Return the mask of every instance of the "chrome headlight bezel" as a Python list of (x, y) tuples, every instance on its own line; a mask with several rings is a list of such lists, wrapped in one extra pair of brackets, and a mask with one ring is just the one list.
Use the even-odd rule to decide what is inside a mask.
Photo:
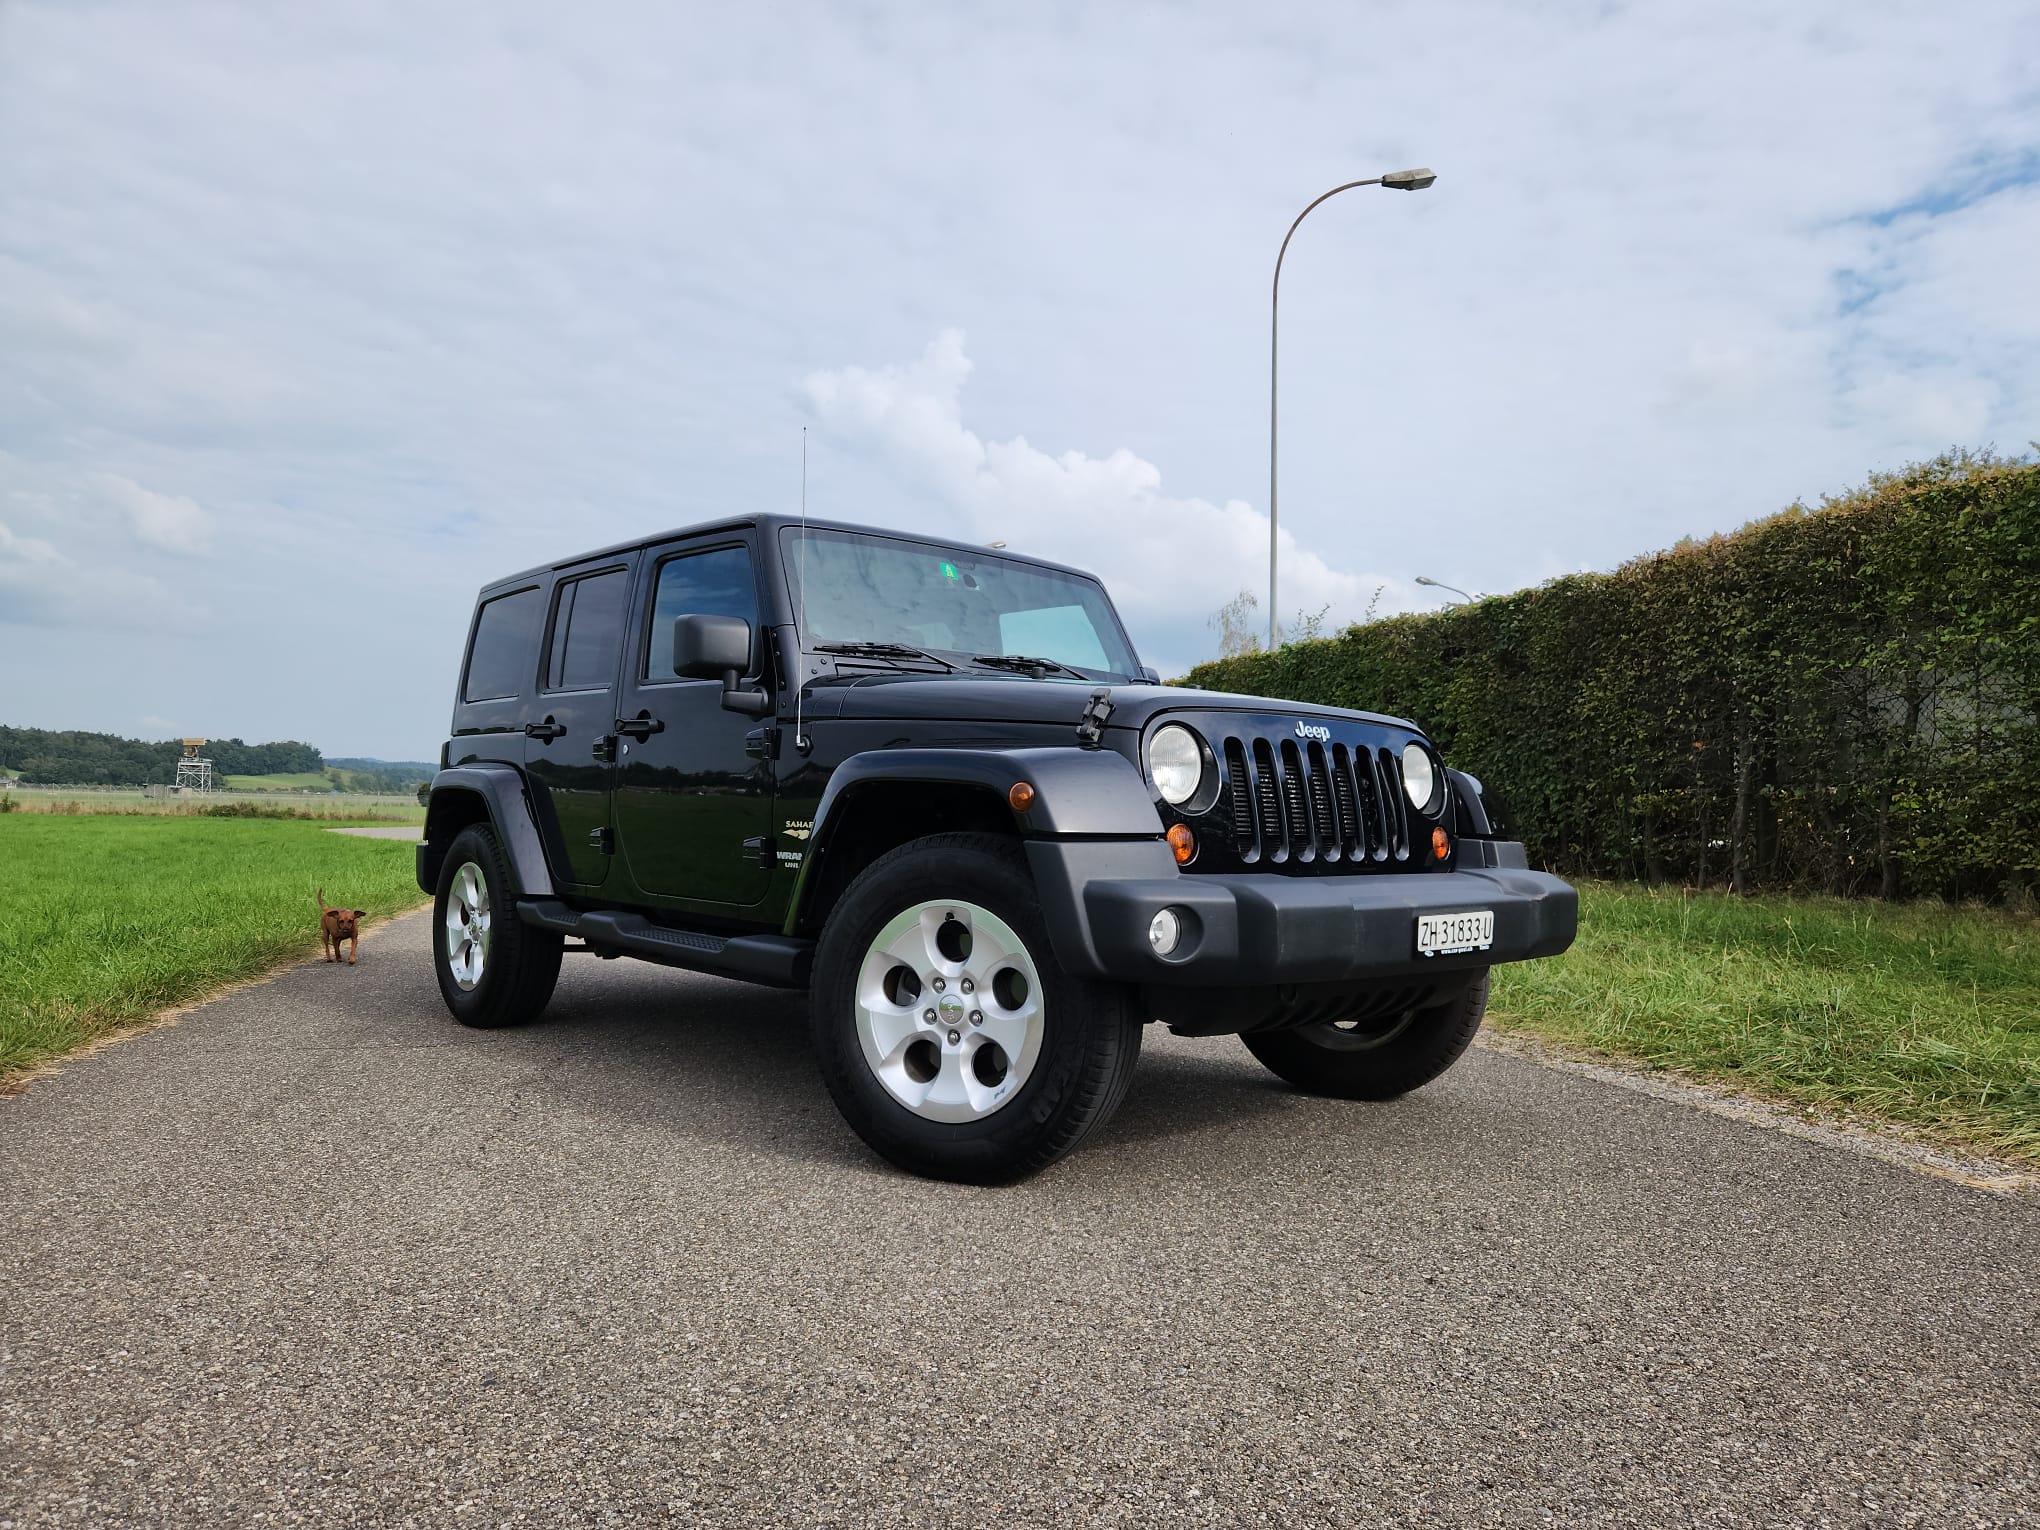
[(1207, 751), (1202, 740), (1194, 730), (1181, 723), (1167, 723), (1149, 736), (1144, 752), (1147, 775), (1158, 795), (1172, 807), (1180, 807), (1196, 798), (1205, 784)]
[(1443, 783), (1443, 771), (1426, 746), (1414, 740), (1405, 745), (1401, 754), (1401, 771), (1405, 793), (1413, 807), (1421, 814), (1430, 815), (1437, 805)]

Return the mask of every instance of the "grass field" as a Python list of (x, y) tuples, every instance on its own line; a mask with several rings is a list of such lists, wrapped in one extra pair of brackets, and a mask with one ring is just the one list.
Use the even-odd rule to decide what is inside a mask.
[(1561, 958), (1498, 969), (1491, 1003), (1496, 1025), (1568, 1046), (1618, 1055), (1769, 1098), (1901, 1123), (1936, 1141), (2040, 1165), (2040, 919), (1993, 910), (1787, 897), (1748, 898), (1608, 884), (1582, 886), (1582, 927), (1576, 947)]
[(369, 773), (360, 770), (330, 766), (323, 771), (262, 775), (221, 775), (219, 783), (228, 790), (258, 792), (278, 791), (331, 793), (336, 789), (348, 793), (364, 789), (369, 779)]
[(413, 795), (305, 793), (270, 791), (214, 791), (202, 795), (175, 798), (146, 796), (141, 789), (92, 789), (24, 787), (0, 795), (0, 812), (90, 815), (206, 816), (209, 809), (245, 802), (278, 812), (286, 811), (337, 823), (423, 823), (426, 812)]
[(313, 888), (323, 883), (330, 901), (387, 915), (419, 904), (411, 844), (334, 835), (317, 823), (162, 816), (66, 816), (20, 813), (0, 816), (0, 1080), (223, 984), (319, 949)]

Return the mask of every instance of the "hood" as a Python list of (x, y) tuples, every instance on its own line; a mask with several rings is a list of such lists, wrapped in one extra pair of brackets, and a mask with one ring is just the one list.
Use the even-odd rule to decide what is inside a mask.
[(1093, 690), (1109, 689), (1114, 707), (1107, 727), (1141, 730), (1155, 717), (1166, 712), (1244, 712), (1364, 720), (1422, 732), (1409, 721), (1378, 714), (1289, 701), (1138, 682), (1107, 686), (1099, 682), (982, 674), (885, 673), (836, 675), (815, 679), (809, 688), (811, 715), (864, 719), (985, 720), (1075, 726)]

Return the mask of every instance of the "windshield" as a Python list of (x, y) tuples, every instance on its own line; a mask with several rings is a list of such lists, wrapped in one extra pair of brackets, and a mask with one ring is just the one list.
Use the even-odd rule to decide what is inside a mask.
[(893, 644), (967, 658), (1006, 655), (1043, 659), (1081, 672), (1085, 679), (1130, 680), (1138, 675), (1137, 661), (1102, 588), (1093, 580), (987, 554), (815, 528), (784, 527), (781, 532), (782, 560), (808, 644), (851, 643)]

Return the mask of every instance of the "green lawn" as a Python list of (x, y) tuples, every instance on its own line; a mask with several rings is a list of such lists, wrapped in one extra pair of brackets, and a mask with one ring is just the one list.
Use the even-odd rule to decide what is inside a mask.
[(423, 901), (413, 881), (413, 845), (332, 834), (316, 823), (276, 820), (122, 816), (92, 817), (20, 813), (0, 816), (0, 1079), (220, 985), (319, 949), (314, 887), (323, 884), (329, 901), (387, 916)]
[(2040, 1164), (2040, 919), (1983, 909), (1786, 897), (1747, 898), (1608, 884), (1583, 884), (1580, 940), (1563, 957), (1497, 969), (1492, 1002), (1495, 1026), (1736, 1086), (1748, 1093), (1902, 1123), (1942, 1143)]
[(245, 791), (301, 791), (332, 792), (337, 784), (323, 772), (297, 772), (299, 773), (264, 775), (224, 775), (220, 777), (221, 784), (227, 789)]

